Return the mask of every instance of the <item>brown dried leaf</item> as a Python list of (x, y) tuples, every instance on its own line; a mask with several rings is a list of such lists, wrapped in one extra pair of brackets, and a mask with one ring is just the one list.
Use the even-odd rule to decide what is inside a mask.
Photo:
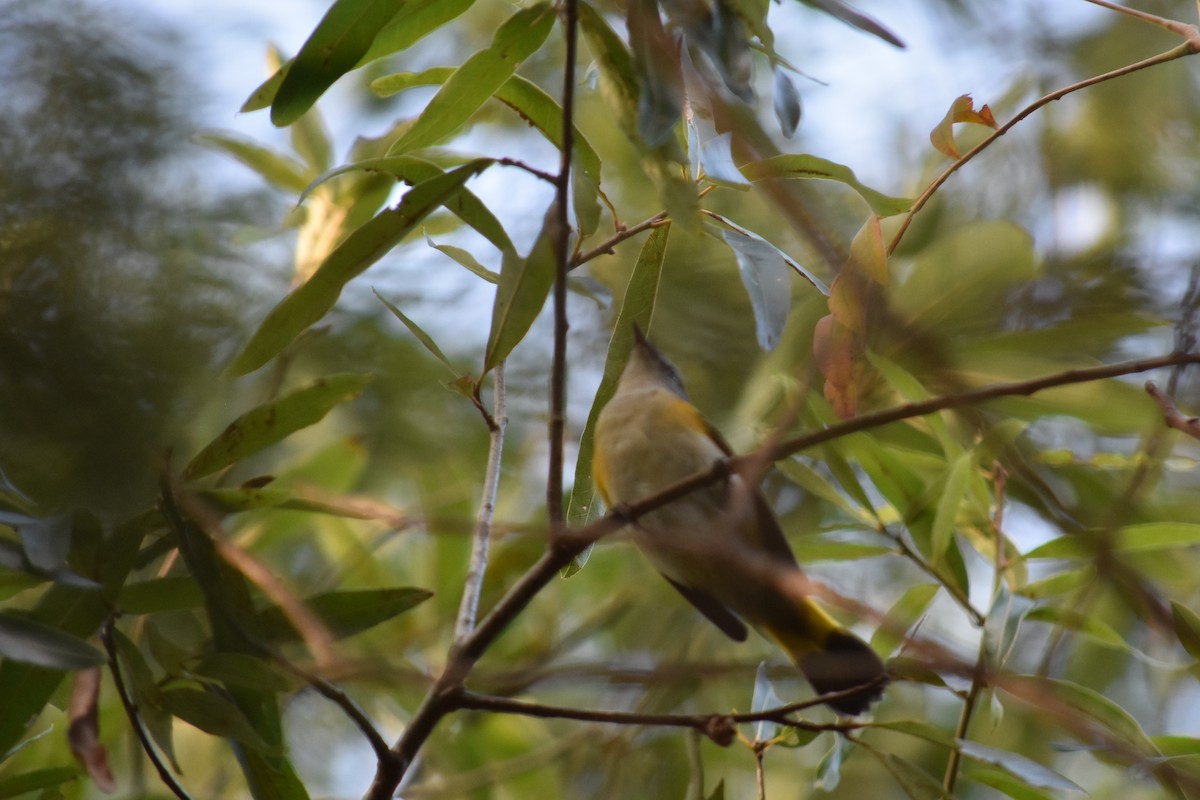
[(832, 313), (818, 321), (814, 331), (814, 354), (816, 362), (825, 379), (824, 395), (840, 418), (847, 419), (857, 414), (858, 396), (858, 375), (862, 372), (857, 362), (860, 355), (860, 348), (854, 332), (843, 326)]
[(98, 789), (105, 793), (112, 793), (116, 788), (116, 783), (108, 763), (106, 748), (99, 741), (98, 702), (101, 673), (99, 666), (75, 672), (73, 680), (68, 709), (69, 725), (67, 735), (71, 750)]

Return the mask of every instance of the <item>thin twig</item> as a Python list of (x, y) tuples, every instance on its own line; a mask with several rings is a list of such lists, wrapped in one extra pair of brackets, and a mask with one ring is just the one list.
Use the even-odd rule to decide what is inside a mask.
[(1008, 122), (998, 128), (990, 135), (951, 164), (936, 178), (927, 187), (917, 198), (898, 227), (888, 247), (889, 256), (895, 251), (916, 215), (951, 176), (1019, 123), (1039, 109), (1070, 94), (1085, 88), (1148, 68), (1200, 52), (1200, 35), (1195, 28), (1188, 26), (1190, 31), (1185, 43), (1163, 53), (1084, 80), (1056, 90), (1038, 99), (1021, 110)]
[(390, 760), (392, 755), (387, 742), (363, 709), (342, 690), (323, 677), (309, 673), (273, 651), (271, 657), (274, 663), (307, 683), (319, 694), (334, 704), (357, 726), (372, 748), (378, 761)]
[(614, 248), (622, 242), (646, 230), (659, 226), (669, 219), (667, 211), (662, 211), (653, 216), (634, 225), (620, 230), (611, 237), (592, 249), (574, 258), (571, 265), (572, 270), (602, 255), (614, 253)]
[(1193, 416), (1188, 416), (1181, 412), (1170, 397), (1164, 393), (1151, 381), (1147, 381), (1145, 385), (1145, 391), (1152, 397), (1162, 410), (1165, 424), (1169, 427), (1180, 431), (1193, 438), (1200, 439), (1200, 418)]
[(488, 455), (481, 498), (472, 535), (472, 548), (455, 630), (455, 642), (462, 642), (475, 627), (480, 596), (488, 562), (490, 541), (492, 532), (507, 418), (504, 375), (504, 363), (502, 362), (494, 369), (492, 426), (490, 430)]
[(522, 170), (534, 176), (543, 181), (556, 185), (559, 182), (557, 176), (545, 171), (536, 168), (520, 160), (506, 157), (497, 159), (496, 163), (501, 165), (514, 167)]
[(186, 790), (178, 783), (168, 767), (164, 764), (150, 740), (142, 724), (139, 712), (122, 678), (115, 644), (112, 633), (114, 620), (110, 619), (101, 627), (100, 638), (109, 657), (109, 666), (117, 692), (135, 734), (147, 756), (155, 768), (161, 780), (174, 795), (181, 800), (193, 800)]
[(1115, 4), (1106, 0), (1084, 0), (1090, 3), (1140, 20), (1164, 29), (1188, 39), (1196, 35), (1196, 30), (1193, 26), (1136, 9)]

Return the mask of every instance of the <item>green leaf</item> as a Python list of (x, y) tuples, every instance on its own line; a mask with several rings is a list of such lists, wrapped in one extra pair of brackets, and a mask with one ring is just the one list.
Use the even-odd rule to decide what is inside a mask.
[(819, 179), (835, 181), (845, 184), (858, 193), (876, 215), (885, 217), (903, 213), (911, 207), (913, 200), (885, 195), (861, 183), (849, 167), (815, 156), (804, 154), (785, 154), (745, 164), (741, 168), (742, 174), (752, 182), (767, 179)]
[[(1179, 548), (1200, 544), (1200, 524), (1173, 522), (1135, 524), (1121, 529), (1112, 538), (1111, 547), (1115, 553), (1122, 554), (1149, 552)], [(1054, 539), (1035, 548), (1027, 554), (1025, 558), (1048, 559), (1062, 559), (1085, 558), (1095, 556), (1102, 543), (1090, 541), (1091, 537), (1079, 534), (1072, 534)]]
[[(414, 185), (445, 174), (443, 170), (431, 161), (413, 156), (391, 156), (367, 159), (338, 167), (321, 174), (307, 186), (301, 196), (300, 202), (317, 187), (332, 178), (355, 171), (378, 172), (390, 174), (398, 180)], [(445, 207), (485, 237), (503, 253), (514, 248), (512, 243), (500, 222), (481, 200), (468, 189), (461, 187), (444, 201)]]
[(873, 635), (870, 644), (876, 652), (885, 657), (891, 654), (902, 641), (909, 630), (917, 620), (923, 616), (941, 587), (939, 583), (916, 584), (907, 589), (888, 611)]
[(965, 502), (972, 479), (977, 475), (974, 452), (967, 452), (955, 459), (948, 473), (937, 504), (930, 535), (930, 559), (932, 564), (936, 566), (946, 551), (955, 532), (959, 508)]
[[(765, 662), (760, 662), (757, 669), (752, 694), (751, 712), (755, 713), (764, 711), (784, 705), (768, 676)], [(777, 735), (779, 728), (778, 723), (764, 719), (753, 723), (753, 741), (760, 742), (768, 742)]]
[(346, 283), (381, 258), (404, 238), (425, 216), (459, 190), (467, 180), (483, 171), (494, 162), (488, 159), (478, 159), (444, 174), (419, 183), (408, 192), (397, 206), (385, 210), (349, 235), (321, 264), (307, 282), (294, 290), (271, 311), (242, 351), (228, 368), (229, 375), (242, 375), (259, 368), (281, 351), (298, 335), (322, 317), (333, 307)]
[(941, 746), (947, 749), (953, 747), (954, 740), (947, 732), (925, 721), (911, 720), (894, 720), (883, 722), (872, 722), (869, 727), (890, 730), (927, 741)]
[(40, 790), (56, 787), (81, 776), (81, 770), (76, 767), (50, 767), (7, 776), (0, 779), (0, 800), (16, 797)]
[(1004, 690), (1036, 706), (1045, 706), (1056, 701), (1063, 704), (1071, 711), (1088, 717), (1105, 727), (1113, 735), (1133, 747), (1138, 752), (1152, 753), (1153, 745), (1135, 718), (1113, 701), (1093, 690), (1070, 681), (1026, 675), (1009, 675), (1001, 685)]
[(194, 137), (197, 142), (226, 152), (254, 171), (271, 184), (281, 189), (293, 192), (302, 192), (311, 180), (311, 173), (305, 166), (291, 158), (270, 148), (236, 135), (217, 132), (200, 133)]
[(161, 693), (162, 704), (172, 715), (209, 734), (233, 739), (257, 751), (270, 752), (272, 748), (253, 728), (243, 713), (234, 704), (218, 693), (183, 687), (164, 689)]
[(867, 526), (873, 526), (875, 518), (869, 509), (864, 509), (839, 489), (829, 480), (800, 456), (794, 456), (786, 460), (777, 463), (776, 467), (786, 478), (814, 496), (834, 505), (852, 519)]
[(369, 49), (377, 34), (401, 9), (403, 0), (336, 0), (292, 61), (277, 91), (272, 104), (271, 119), (276, 126), (283, 127), (295, 121), (341, 76), (355, 67)]
[(894, 554), (895, 550), (889, 547), (852, 542), (831, 540), (812, 536), (807, 536), (792, 542), (793, 552), (800, 563), (812, 563), (822, 561), (848, 561)]
[(987, 646), (987, 650), (998, 666), (1003, 665), (1009, 656), (1016, 641), (1021, 624), (1033, 607), (1033, 602), (1021, 594), (1012, 594), (1009, 590), (1007, 584), (1002, 582), (998, 587), (987, 614), (983, 634)]
[(773, 108), (780, 125), (781, 132), (788, 138), (792, 138), (798, 126), (802, 112), (800, 96), (794, 84), (781, 65), (775, 65), (774, 70)]
[(638, 109), (638, 131), (643, 141), (651, 147), (657, 147), (667, 141), (680, 117), (683, 105), (683, 83), (680, 64), (680, 53), (673, 37), (668, 35), (662, 23), (656, 0), (631, 0), (627, 6), (627, 26), (631, 51), (639, 80)]
[(295, 688), (296, 680), (283, 673), (266, 660), (248, 654), (232, 653), (211, 653), (187, 669), (190, 674), (202, 678), (221, 682), (227, 685), (239, 686), (264, 692), (285, 692)]
[(419, 326), (409, 318), (397, 307), (385, 298), (377, 290), (371, 289), (375, 295), (395, 317), (400, 320), (427, 350), (457, 378), (462, 374), (456, 369), (433, 339)]
[[(431, 597), (434, 593), (423, 589), (405, 587), (362, 590), (339, 590), (316, 595), (304, 600), (309, 609), (318, 616), (336, 638), (348, 637), (385, 622), (411, 609)], [(283, 611), (277, 607), (269, 607), (258, 614), (259, 628), (265, 637), (285, 641), (299, 639)]]
[(1043, 579), (1026, 584), (1018, 589), (1016, 593), (1033, 600), (1040, 600), (1069, 592), (1079, 588), (1094, 580), (1096, 576), (1096, 569), (1089, 565), (1085, 567), (1057, 572)]
[(102, 653), (80, 638), (58, 629), (12, 612), (0, 612), (0, 656), (19, 662), (57, 670), (69, 671), (83, 669), (105, 663), (106, 659)]
[(1179, 641), (1187, 653), (1195, 659), (1200, 659), (1200, 617), (1195, 612), (1179, 603), (1172, 601), (1172, 612), (1174, 627)]
[(519, 65), (542, 45), (554, 24), (555, 14), (550, 5), (542, 3), (519, 11), (501, 26), (488, 49), (476, 53), (460, 66), (424, 108), (415, 122), (390, 148), (389, 155), (401, 154), (439, 142), (459, 128), (512, 76)]
[(1030, 786), (1023, 781), (1001, 770), (981, 768), (973, 768), (962, 772), (964, 777), (968, 779), (992, 788), (1016, 800), (1055, 800), (1052, 796)]
[(555, 239), (558, 235), (555, 206), (553, 202), (545, 215), (542, 229), (528, 256), (524, 258), (512, 251), (505, 253), (495, 298), (484, 364), (485, 373), (507, 358), (512, 349), (523, 339), (544, 305), (556, 275)]
[(1056, 625), (1073, 630), (1088, 637), (1099, 644), (1126, 652), (1133, 652), (1133, 649), (1112, 626), (1095, 616), (1082, 614), (1073, 610), (1049, 606), (1040, 606), (1029, 611), (1024, 617), (1028, 620)]
[(1058, 773), (1020, 754), (991, 747), (966, 739), (957, 739), (957, 746), (962, 754), (975, 760), (1001, 768), (1031, 786), (1062, 791), (1083, 791), (1082, 787)]
[(184, 477), (194, 479), (217, 471), (282, 440), (293, 433), (320, 421), (336, 406), (357, 396), (373, 379), (367, 375), (341, 374), (319, 379), (308, 386), (251, 410), (235, 420), (215, 439), (196, 455), (184, 470)]
[(117, 598), (117, 604), (123, 613), (134, 614), (146, 614), (195, 608), (203, 605), (204, 599), (203, 591), (191, 576), (172, 576), (128, 584), (122, 588)]
[(439, 244), (426, 235), (426, 242), (432, 248), (441, 252), (462, 266), (469, 271), (490, 283), (495, 284), (499, 283), (499, 274), (483, 266), (468, 250), (451, 245)]
[(567, 520), (572, 526), (583, 526), (600, 515), (593, 482), (592, 465), (594, 426), (599, 413), (615, 392), (617, 382), (633, 347), (633, 329), (635, 325), (649, 331), (658, 294), (671, 226), (669, 222), (654, 228), (642, 247), (627, 284), (615, 320), (602, 375), (580, 440), (573, 485), (568, 505)]
[(913, 800), (950, 800), (940, 782), (909, 760), (888, 752), (876, 752), (875, 754), (885, 769), (889, 772), (906, 795)]

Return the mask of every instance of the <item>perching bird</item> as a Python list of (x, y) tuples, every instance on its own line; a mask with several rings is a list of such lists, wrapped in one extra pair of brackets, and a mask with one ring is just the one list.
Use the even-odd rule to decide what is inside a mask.
[[(867, 644), (835, 621), (810, 599), (781, 586), (791, 578), (801, 578), (801, 572), (772, 510), (761, 492), (736, 475), (682, 497), (639, 518), (630, 526), (635, 543), (667, 580), (710, 621), (737, 642), (747, 639), (747, 622), (778, 643), (796, 664), (819, 695), (862, 687), (861, 691), (827, 702), (838, 713), (859, 715), (881, 696), (887, 678), (883, 662)], [(711, 468), (717, 460), (732, 455), (730, 447), (687, 399), (678, 372), (635, 327), (635, 344), (614, 395), (598, 416), (594, 438), (593, 474), (597, 490), (609, 509), (643, 500), (671, 484)]]

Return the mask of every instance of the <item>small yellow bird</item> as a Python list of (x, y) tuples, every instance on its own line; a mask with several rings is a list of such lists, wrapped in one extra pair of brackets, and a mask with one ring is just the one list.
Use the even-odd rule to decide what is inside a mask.
[[(880, 697), (887, 681), (885, 666), (873, 650), (807, 598), (785, 593), (779, 580), (765, 579), (763, 566), (782, 577), (800, 576), (800, 570), (774, 514), (762, 493), (736, 476), (694, 492), (645, 515), (630, 526), (635, 543), (667, 580), (709, 620), (735, 641), (747, 639), (746, 621), (774, 640), (785, 650), (818, 694), (863, 689), (827, 703), (840, 714), (860, 714)], [(614, 394), (597, 419), (594, 438), (593, 475), (598, 492), (609, 508), (645, 499), (673, 483), (711, 468), (716, 461), (733, 454), (729, 446), (687, 399), (679, 374), (635, 326), (635, 345)]]

